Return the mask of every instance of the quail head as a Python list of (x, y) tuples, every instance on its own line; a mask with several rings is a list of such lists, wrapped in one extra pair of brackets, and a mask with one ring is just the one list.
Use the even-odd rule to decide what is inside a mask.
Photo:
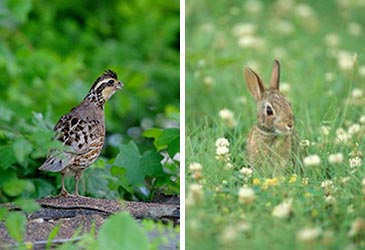
[(65, 188), (64, 178), (67, 173), (75, 176), (75, 196), (79, 196), (78, 187), (81, 176), (84, 170), (97, 159), (103, 147), (105, 136), (104, 105), (118, 89), (122, 89), (124, 86), (122, 82), (118, 80), (117, 74), (110, 70), (106, 70), (103, 75), (97, 78), (87, 95), (79, 105), (75, 107), (68, 113), (60, 118), (54, 129), (56, 132), (56, 138), (63, 143), (64, 148), (52, 151), (45, 162), (38, 169), (53, 172), (60, 172), (62, 179), (62, 187), (60, 196), (71, 196)]

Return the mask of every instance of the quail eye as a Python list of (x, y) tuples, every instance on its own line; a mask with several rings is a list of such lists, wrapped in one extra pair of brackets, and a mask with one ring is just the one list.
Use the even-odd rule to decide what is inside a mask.
[(114, 84), (114, 80), (109, 80), (107, 83), (108, 86), (112, 86)]
[(269, 116), (273, 115), (273, 111), (271, 107), (272, 106), (267, 105), (266, 108), (266, 114)]

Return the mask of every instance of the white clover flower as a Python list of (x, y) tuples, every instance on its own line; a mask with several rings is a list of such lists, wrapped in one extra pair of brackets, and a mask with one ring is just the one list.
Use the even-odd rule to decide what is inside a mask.
[(361, 166), (362, 162), (362, 160), (359, 156), (355, 156), (355, 157), (349, 159), (350, 168), (355, 168)]
[(293, 0), (278, 0), (277, 2), (276, 0), (275, 6), (278, 12), (281, 13), (285, 13), (291, 11), (292, 11), (293, 8), (295, 4)]
[(344, 184), (345, 184), (351, 180), (351, 177), (347, 176), (346, 177), (342, 177), (341, 179), (341, 183)]
[(359, 121), (361, 124), (365, 124), (365, 115), (362, 115), (359, 120)]
[(300, 146), (305, 148), (310, 146), (310, 141), (308, 140), (303, 140), (300, 142)]
[(230, 145), (229, 141), (227, 141), (229, 140), (223, 137), (220, 138), (218, 138), (215, 143), (215, 145), (217, 148), (220, 147), (229, 147)]
[(280, 83), (280, 89), (285, 95), (285, 93), (289, 93), (291, 88), (289, 83), (285, 82), (281, 82), (283, 83)]
[(356, 124), (352, 124), (348, 129), (348, 133), (351, 135), (358, 134), (356, 133), (360, 132), (361, 126), (359, 124), (355, 123)]
[(255, 193), (253, 189), (248, 187), (241, 187), (238, 194), (238, 198), (240, 203), (244, 204), (248, 204), (252, 203), (255, 198)]
[(363, 95), (363, 90), (358, 88), (354, 88), (351, 93), (351, 97), (356, 99), (361, 98), (362, 98), (364, 94)]
[(228, 162), (228, 164), (227, 162), (224, 168), (227, 170), (230, 170), (234, 168), (232, 167), (234, 167), (232, 163)]
[(263, 5), (260, 1), (256, 0), (248, 0), (247, 2), (246, 0), (243, 6), (243, 7), (245, 10), (246, 11), (253, 14), (258, 13), (262, 10), (263, 6)]
[(350, 135), (342, 128), (340, 128), (336, 130), (336, 135), (335, 142), (338, 143), (344, 143), (348, 142), (349, 138), (350, 140)]
[(292, 211), (292, 199), (287, 199), (289, 200), (284, 200), (283, 202), (276, 206), (274, 208), (271, 213), (272, 216), (278, 218), (282, 219), (283, 218), (287, 218), (291, 215)]
[(324, 190), (327, 195), (335, 193), (337, 190), (337, 189), (334, 184), (332, 180), (326, 180), (321, 182), (321, 186)]
[(363, 66), (359, 66), (358, 69), (358, 73), (361, 77), (365, 77), (365, 66), (361, 65)]
[(247, 102), (247, 98), (245, 96), (241, 96), (237, 98), (237, 102), (241, 104), (246, 104)]
[(242, 221), (238, 223), (237, 226), (236, 225), (238, 231), (241, 232), (245, 232), (249, 231), (252, 227), (250, 223), (249, 225), (249, 223), (245, 221)]
[(297, 233), (297, 240), (303, 242), (311, 242), (317, 239), (320, 235), (322, 231), (319, 227), (315, 227), (317, 228), (305, 228), (301, 230)]
[(352, 237), (353, 237), (360, 234), (365, 232), (365, 223), (364, 219), (361, 218), (357, 218), (352, 222), (350, 230), (348, 233), (349, 236)]
[(334, 73), (330, 72), (326, 72), (325, 75), (325, 80), (328, 82), (332, 82), (335, 80), (335, 76)]
[(334, 33), (328, 33), (330, 34), (326, 34), (324, 38), (325, 44), (330, 47), (338, 47), (340, 43), (340, 36), (338, 34)]
[(216, 148), (216, 155), (221, 156), (223, 156), (229, 154), (229, 148), (227, 147), (220, 147)]
[(348, 30), (351, 35), (357, 36), (361, 35), (362, 31), (362, 27), (359, 23), (353, 22), (352, 22), (348, 24)]
[(325, 203), (331, 205), (337, 204), (336, 203), (336, 198), (334, 196), (328, 195), (329, 196), (325, 196)]
[(303, 160), (304, 165), (307, 166), (319, 166), (321, 164), (321, 160), (319, 156), (317, 155), (310, 155), (306, 157)]
[(241, 174), (245, 176), (250, 177), (252, 176), (253, 170), (250, 168), (242, 167), (240, 171)]
[(238, 233), (235, 227), (231, 225), (230, 225), (226, 227), (220, 235), (220, 239), (222, 243), (229, 243), (233, 241), (238, 237)]
[(205, 76), (207, 77), (204, 77), (203, 81), (204, 85), (207, 85), (205, 86), (210, 87), (214, 84), (215, 80), (214, 78), (210, 76)]
[(198, 67), (205, 67), (206, 65), (206, 60), (204, 59), (199, 59), (197, 63)]
[(233, 34), (237, 36), (240, 36), (251, 35), (255, 33), (257, 29), (257, 26), (253, 23), (240, 23), (235, 25), (234, 24), (233, 30)]
[(293, 33), (294, 29), (295, 29), (293, 24), (291, 22), (284, 20), (279, 20), (273, 23), (273, 29), (277, 32), (284, 35), (288, 35)]
[(246, 36), (241, 36), (238, 41), (238, 45), (242, 48), (263, 49), (266, 45), (266, 43), (264, 39), (263, 38), (250, 35), (244, 35)]
[(321, 126), (320, 131), (323, 136), (328, 136), (330, 132), (331, 128), (328, 126)]
[(313, 8), (307, 4), (303, 3), (296, 5), (295, 14), (298, 16), (304, 19), (308, 19), (313, 18), (314, 14), (315, 14)]
[(334, 164), (338, 164), (343, 162), (343, 154), (341, 153), (337, 153), (335, 154), (330, 154), (328, 158), (329, 163)]
[(201, 200), (203, 195), (203, 186), (200, 184), (192, 183), (194, 184), (190, 184), (188, 190), (189, 188), (189, 193), (188, 195), (192, 201), (193, 204)]
[(191, 173), (192, 178), (196, 180), (198, 180), (202, 178), (202, 165), (199, 163), (194, 162), (194, 163), (189, 164), (189, 167), (188, 168)]
[(189, 165), (188, 167), (191, 172), (200, 171), (202, 170), (202, 165), (200, 163), (194, 162), (190, 164)]
[(337, 55), (337, 62), (340, 69), (345, 70), (352, 70), (355, 62), (356, 60), (356, 54), (353, 54), (347, 51), (339, 51)]
[(363, 178), (361, 184), (364, 188), (365, 186), (365, 178)]
[(227, 127), (232, 128), (236, 126), (237, 124), (236, 120), (235, 119), (234, 114), (231, 110), (227, 109), (223, 109), (219, 111), (219, 116), (222, 120), (227, 126)]

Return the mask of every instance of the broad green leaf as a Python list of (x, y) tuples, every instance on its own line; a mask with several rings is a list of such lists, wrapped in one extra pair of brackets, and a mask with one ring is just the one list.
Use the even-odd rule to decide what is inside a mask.
[(14, 202), (16, 206), (20, 207), (23, 211), (27, 213), (31, 213), (37, 211), (40, 207), (40, 206), (35, 200), (20, 198)]
[(32, 1), (30, 0), (7, 0), (7, 7), (11, 10), (18, 21), (22, 23), (26, 21), (27, 19), (28, 14), (30, 11), (32, 7)]
[(26, 180), (16, 179), (12, 179), (4, 184), (3, 189), (4, 193), (8, 195), (9, 196), (15, 197), (21, 195), (23, 192), (28, 191), (34, 190), (34, 187), (32, 182)]
[(180, 136), (180, 132), (179, 129), (175, 128), (167, 128), (169, 129), (165, 129), (160, 136), (156, 139), (155, 144), (156, 145), (158, 150), (160, 150), (167, 147), (170, 142), (171, 142)]
[(13, 145), (13, 148), (15, 157), (20, 164), (25, 165), (26, 159), (32, 150), (32, 144), (28, 141), (25, 139), (20, 137), (16, 139)]
[(148, 239), (146, 233), (140, 225), (126, 212), (122, 212), (115, 215), (110, 216), (101, 227), (98, 238), (99, 249), (120, 249), (137, 250), (141, 250), (148, 249)]
[(0, 207), (0, 221), (4, 220), (2, 219), (5, 218), (8, 214), (9, 213), (8, 209), (4, 207)]
[(162, 134), (163, 130), (158, 128), (152, 128), (145, 130), (142, 135), (147, 138), (151, 138), (155, 139), (159, 137)]
[(4, 170), (8, 168), (13, 164), (16, 163), (16, 158), (15, 158), (13, 150), (11, 146), (1, 146), (0, 149), (0, 168), (4, 169)]
[(161, 161), (163, 158), (163, 157), (160, 153), (151, 151), (148, 151), (143, 154), (143, 155), (140, 162), (140, 166), (146, 175), (154, 177), (163, 175), (163, 171), (161, 165)]
[(177, 137), (168, 144), (168, 150), (167, 150), (170, 157), (173, 158), (176, 154), (176, 153), (180, 152), (180, 137)]
[(120, 152), (116, 158), (114, 164), (115, 165), (126, 169), (126, 177), (131, 184), (134, 185), (139, 184), (143, 182), (146, 176), (157, 176), (162, 174), (162, 169), (161, 160), (164, 158), (157, 152), (148, 151), (141, 155), (137, 147), (133, 141), (128, 144), (119, 146)]
[(19, 243), (23, 241), (23, 236), (25, 231), (26, 223), (26, 219), (25, 215), (21, 212), (10, 212), (5, 222), (9, 235), (15, 240)]

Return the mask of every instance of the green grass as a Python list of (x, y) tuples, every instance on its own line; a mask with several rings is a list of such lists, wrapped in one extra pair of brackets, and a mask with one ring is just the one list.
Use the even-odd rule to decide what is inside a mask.
[[(363, 159), (360, 166), (351, 167), (349, 161), (364, 151), (364, 140), (365, 124), (359, 120), (364, 113), (365, 96), (356, 96), (356, 89), (364, 92), (365, 68), (364, 48), (365, 28), (364, 5), (357, 1), (271, 1), (233, 1), (229, 3), (191, 0), (186, 2), (186, 204), (186, 249), (363, 249), (365, 245), (365, 227), (359, 218), (365, 223), (364, 186), (365, 171)], [(243, 65), (249, 65), (267, 82), (271, 72), (272, 63), (275, 58), (281, 61), (281, 82), (291, 86), (285, 94), (291, 100), (296, 119), (296, 126), (302, 140), (308, 140), (310, 144), (303, 150), (306, 155), (319, 155), (321, 163), (315, 166), (303, 165), (303, 172), (289, 170), (286, 175), (274, 178), (256, 171), (250, 176), (241, 175), (240, 169), (246, 165), (245, 154), (245, 141), (250, 128), (255, 124), (256, 110), (254, 100), (249, 94), (243, 78)], [(215, 142), (220, 137), (226, 137), (230, 143), (230, 159), (226, 162), (217, 160)], [(278, 218), (272, 215), (274, 208), (286, 200), (291, 200), (289, 212), (285, 218)], [(230, 128), (219, 116), (219, 111), (226, 108), (233, 112), (236, 125)], [(243, 186), (254, 190), (254, 200), (245, 202), (239, 200), (239, 191)], [(330, 154), (342, 153), (343, 162), (331, 163), (328, 159)], [(346, 142), (337, 142), (336, 138), (340, 128), (344, 129), (348, 138)], [(234, 34), (235, 27), (243, 23), (246, 34)], [(189, 165), (195, 162), (201, 164), (203, 170), (189, 170)], [(353, 124), (361, 125), (359, 131), (352, 134), (348, 132)], [(350, 232), (357, 219), (359, 230), (352, 236)], [(300, 233), (307, 229), (314, 229), (307, 239)], [(329, 126), (329, 135), (324, 135), (321, 131), (322, 126)], [(333, 185), (327, 188), (323, 186), (326, 180), (332, 181)], [(259, 39), (251, 45), (248, 37)], [(249, 12), (250, 7), (259, 8), (257, 12)], [(240, 41), (249, 45), (245, 47), (238, 45)], [(230, 169), (226, 167), (227, 162), (233, 165)], [(253, 32), (249, 31), (250, 25), (255, 27)]]

